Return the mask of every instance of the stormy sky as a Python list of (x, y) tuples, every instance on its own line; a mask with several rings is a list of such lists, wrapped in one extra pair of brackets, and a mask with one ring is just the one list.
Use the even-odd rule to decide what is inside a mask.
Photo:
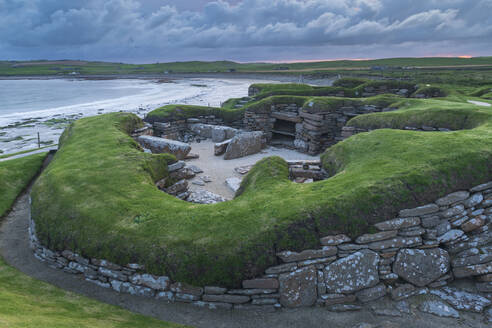
[(468, 55), (477, 56), (492, 55), (492, 0), (231, 0), (227, 1), (181, 0), (0, 0), (0, 60), (48, 59), (77, 59), (136, 62), (140, 63), (195, 60), (275, 61), (397, 57), (407, 56)]

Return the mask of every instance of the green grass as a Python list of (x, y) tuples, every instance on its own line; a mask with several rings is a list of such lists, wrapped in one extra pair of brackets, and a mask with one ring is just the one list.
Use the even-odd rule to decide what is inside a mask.
[(36, 151), (42, 149), (44, 149), (56, 146), (56, 144), (49, 144), (51, 145), (44, 146), (40, 148), (31, 149), (9, 154), (0, 155), (0, 159), (3, 159), (11, 157), (28, 153)]
[[(83, 119), (76, 122), (65, 132), (60, 150), (52, 163), (37, 182), (33, 192), (33, 214), (37, 224), (40, 239), (48, 246), (58, 250), (71, 249), (89, 257), (105, 258), (118, 263), (141, 262), (153, 273), (169, 275), (173, 280), (199, 285), (239, 286), (242, 280), (260, 275), (266, 267), (277, 263), (276, 252), (284, 249), (299, 250), (319, 246), (318, 238), (329, 233), (344, 232), (354, 236), (368, 230), (373, 223), (395, 217), (400, 209), (420, 205), (447, 193), (490, 180), (492, 173), (492, 110), (460, 102), (437, 100), (419, 100), (383, 95), (366, 99), (291, 97), (303, 102), (311, 98), (319, 111), (331, 110), (347, 102), (380, 102), (384, 104), (396, 103), (401, 109), (397, 111), (364, 116), (368, 121), (397, 122), (401, 125), (413, 123), (420, 118), (431, 121), (461, 122), (461, 128), (469, 129), (447, 133), (429, 133), (383, 129), (357, 135), (328, 149), (322, 157), (324, 167), (334, 175), (330, 179), (310, 184), (296, 184), (289, 181), (286, 162), (276, 156), (258, 162), (245, 179), (238, 197), (231, 201), (212, 205), (198, 205), (179, 200), (158, 190), (147, 167), (152, 155), (142, 153), (127, 133), (139, 122), (135, 116), (121, 113)], [(259, 110), (267, 108), (271, 97), (252, 104)], [(387, 123), (389, 127), (395, 127), (397, 123)]]
[[(275, 64), (269, 63), (238, 63), (230, 61), (218, 61), (208, 62), (200, 61), (142, 64), (135, 64), (100, 62), (72, 61), (0, 61), (0, 76), (45, 75), (69, 75), (73, 72), (85, 75), (109, 75), (142, 74), (187, 73), (212, 73), (237, 72), (241, 73), (248, 72), (270, 72), (278, 74), (291, 74), (323, 72), (323, 70), (329, 70), (335, 75), (338, 71), (347, 73), (347, 70), (365, 70), (374, 66), (384, 66), (396, 70), (398, 74), (406, 74), (409, 70), (402, 70), (402, 67), (458, 66), (481, 65), (492, 67), (492, 57), (479, 57), (467, 59), (459, 58), (436, 58), (395, 58), (371, 60), (359, 60), (355, 61), (347, 60), (312, 62), (286, 63)], [(383, 74), (379, 72), (372, 72), (377, 75)]]
[(24, 190), (39, 171), (47, 153), (42, 153), (21, 158), (0, 162), (0, 195), (3, 195), (0, 198), (0, 218), (9, 210), (19, 194)]
[[(183, 327), (183, 326), (164, 322), (132, 313), (117, 307), (101, 303), (63, 290), (31, 278), (6, 264), (0, 256), (0, 327), (23, 328), (30, 327), (34, 328), (71, 327), (103, 328), (143, 327)], [(41, 153), (0, 163), (0, 218), (6, 215), (20, 193), (24, 190), (39, 171), (47, 153)]]
[(168, 323), (140, 315), (135, 314), (117, 307), (98, 302), (55, 287), (46, 283), (33, 279), (9, 266), (0, 257), (0, 326), (11, 328), (63, 328), (81, 327), (92, 328), (130, 328), (135, 327), (158, 328), (185, 327), (180, 325)]

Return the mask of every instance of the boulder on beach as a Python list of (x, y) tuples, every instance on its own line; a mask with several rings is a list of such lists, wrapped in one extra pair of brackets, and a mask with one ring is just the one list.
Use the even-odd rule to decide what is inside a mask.
[(137, 141), (138, 141), (142, 147), (150, 149), (154, 153), (169, 153), (173, 155), (180, 160), (185, 158), (191, 150), (191, 146), (189, 144), (174, 140), (156, 137), (144, 135), (137, 137)]

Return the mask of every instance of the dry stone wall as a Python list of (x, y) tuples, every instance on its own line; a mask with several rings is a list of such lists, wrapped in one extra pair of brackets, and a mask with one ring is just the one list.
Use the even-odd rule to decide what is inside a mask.
[[(312, 103), (302, 107), (295, 104), (273, 104), (269, 110), (259, 111), (258, 110), (252, 111), (246, 109), (244, 119), (244, 128), (251, 131), (263, 131), (266, 137), (267, 142), (271, 142), (275, 134), (279, 134), (290, 135), (293, 139), (292, 147), (298, 151), (315, 155), (332, 145), (344, 139), (343, 129), (348, 120), (358, 115), (377, 112), (397, 110), (394, 108), (385, 108), (372, 105), (346, 106), (324, 111), (319, 111), (314, 109)], [(292, 122), (295, 127), (292, 132), (275, 129), (276, 121)]]
[[(36, 257), (54, 267), (67, 272), (84, 276), (86, 280), (105, 288), (111, 288), (119, 292), (157, 298), (167, 301), (185, 302), (214, 309), (251, 309), (273, 311), (278, 308), (306, 307), (315, 305), (324, 306), (333, 311), (358, 309), (360, 303), (372, 302), (386, 295), (397, 301), (419, 294), (430, 294), (440, 297), (458, 310), (481, 312), (491, 303), (492, 293), (492, 181), (467, 190), (458, 191), (416, 208), (400, 210), (398, 217), (373, 225), (376, 232), (361, 235), (354, 239), (342, 234), (326, 236), (320, 239), (320, 248), (296, 252), (286, 250), (278, 253), (279, 264), (266, 269), (263, 276), (243, 281), (241, 289), (228, 289), (217, 286), (197, 287), (174, 281), (165, 276), (155, 276), (145, 272), (145, 267), (136, 263), (120, 265), (102, 259), (86, 258), (71, 251), (52, 251), (40, 244), (36, 236), (35, 222), (31, 221), (29, 233), (32, 248)], [(482, 295), (465, 295), (445, 286), (454, 279), (473, 278), (477, 289)], [(437, 303), (422, 304), (422, 311), (432, 311)]]
[[(370, 129), (366, 129), (355, 126), (344, 126), (341, 131), (341, 136), (343, 140), (344, 140), (354, 135), (360, 133), (373, 131)], [(405, 130), (413, 131), (430, 132), (447, 132), (454, 131), (451, 129), (442, 127), (424, 126), (417, 127), (411, 126), (407, 126), (402, 129)]]

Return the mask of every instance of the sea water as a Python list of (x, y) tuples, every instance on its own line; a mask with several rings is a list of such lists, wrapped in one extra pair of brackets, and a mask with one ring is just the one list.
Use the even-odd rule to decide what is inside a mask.
[(122, 111), (135, 113), (142, 117), (151, 110), (163, 105), (176, 103), (209, 106), (220, 106), (226, 99), (247, 96), (248, 85), (261, 81), (250, 79), (182, 79), (163, 82), (158, 80), (136, 79), (91, 80), (79, 79), (42, 79), (22, 80), (0, 80), (0, 150), (4, 153), (10, 153), (33, 148), (38, 146), (37, 134), (40, 133), (41, 145), (56, 144), (60, 135), (70, 121), (83, 117), (103, 114), (109, 112)]

